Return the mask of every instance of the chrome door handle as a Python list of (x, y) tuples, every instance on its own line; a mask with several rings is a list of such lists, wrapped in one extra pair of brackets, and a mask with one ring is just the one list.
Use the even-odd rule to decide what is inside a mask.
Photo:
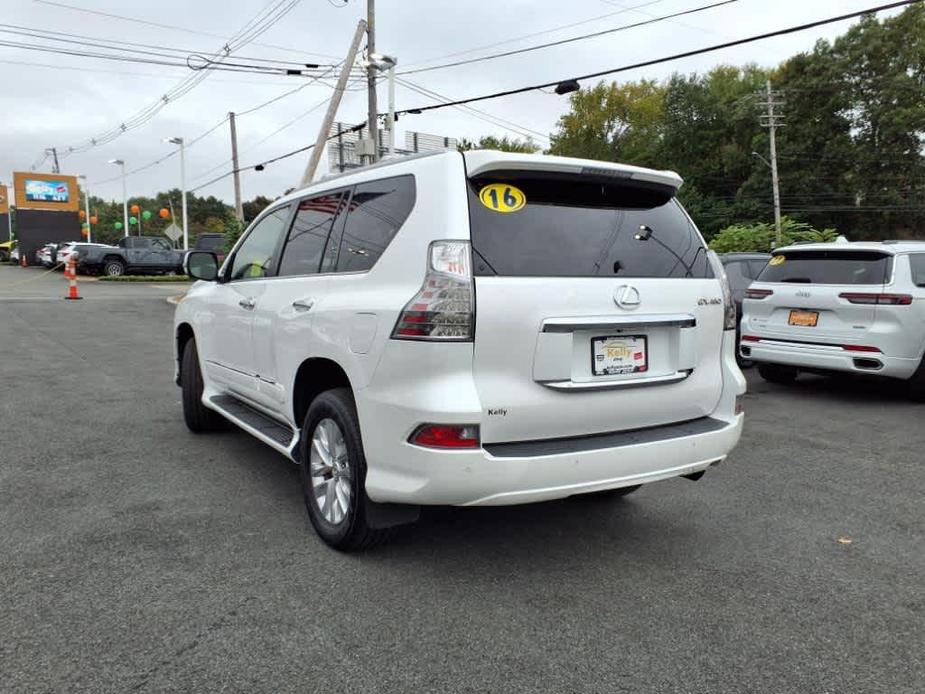
[(292, 307), (298, 312), (304, 312), (308, 311), (312, 308), (314, 303), (313, 300), (307, 299), (309, 300), (297, 300), (292, 303)]
[(255, 300), (251, 298), (247, 298), (239, 300), (239, 306), (247, 310), (251, 310), (255, 308), (256, 304)]

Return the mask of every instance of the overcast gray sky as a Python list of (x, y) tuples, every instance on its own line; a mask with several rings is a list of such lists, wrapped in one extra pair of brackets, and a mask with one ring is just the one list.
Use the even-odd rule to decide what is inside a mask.
[[(70, 146), (114, 127), (157, 100), (190, 73), (185, 68), (91, 59), (0, 46), (3, 127), (0, 131), (0, 181), (9, 183), (12, 170), (29, 170), (47, 146)], [(870, 7), (876, 0), (739, 0), (731, 4), (686, 17), (521, 55), (407, 76), (414, 83), (455, 99), (609, 68)], [(396, 55), (402, 68), (446, 62), (432, 59), (501, 42), (505, 44), (451, 58), (467, 58), (615, 27), (703, 5), (711, 0), (377, 0), (377, 52)], [(256, 14), (271, 0), (54, 0), (58, 5), (36, 0), (5, 0), (1, 30), (13, 25), (128, 42), (214, 52)], [(186, 95), (165, 107), (153, 120), (107, 144), (61, 159), (62, 173), (87, 174), (94, 195), (121, 200), (118, 169), (106, 161), (121, 157), (130, 170), (164, 156), (171, 148), (161, 138), (180, 135), (189, 141), (206, 131), (231, 111), (242, 112), (288, 91), (305, 79), (215, 72)], [(304, 0), (239, 56), (335, 63), (343, 57), (358, 20), (366, 14), (363, 0)], [(406, 129), (472, 139), (486, 134), (519, 136), (532, 131), (548, 135), (568, 105), (567, 97), (535, 92), (478, 103), (479, 110), (518, 125), (514, 130), (450, 108), (400, 119), (398, 142)], [(310, 143), (316, 135), (331, 88), (315, 84), (237, 121), (242, 165), (253, 164)], [(842, 23), (621, 74), (618, 79), (665, 78), (673, 72), (702, 72), (719, 63), (771, 65), (845, 31), (851, 23)], [(231, 169), (227, 124), (187, 150), (187, 178), (191, 188)], [(260, 194), (274, 197), (297, 182), (309, 156), (305, 153), (269, 166), (263, 171), (241, 173), (245, 200)], [(179, 184), (179, 161), (176, 157), (128, 178), (129, 195), (148, 195)], [(345, 122), (361, 122), (366, 115), (365, 90), (346, 93), (337, 118)], [(399, 85), (397, 92), (398, 109), (429, 104), (430, 100)], [(232, 200), (230, 177), (198, 191)], [(107, 17), (99, 12), (185, 28), (180, 30)], [(0, 41), (40, 43), (33, 38), (0, 32)], [(319, 103), (318, 109), (269, 138), (273, 132)], [(380, 86), (380, 110), (385, 110), (386, 89)], [(544, 34), (507, 43), (512, 38), (539, 32)], [(48, 160), (38, 170), (51, 172)]]

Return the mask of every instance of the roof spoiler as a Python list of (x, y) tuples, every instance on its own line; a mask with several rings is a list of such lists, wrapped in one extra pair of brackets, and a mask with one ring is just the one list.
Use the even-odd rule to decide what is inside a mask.
[(473, 177), (495, 170), (512, 170), (557, 173), (567, 173), (602, 178), (622, 179), (668, 187), (676, 193), (684, 181), (678, 174), (672, 171), (662, 171), (624, 164), (557, 156), (511, 153), (488, 150), (475, 150), (464, 153), (468, 176)]

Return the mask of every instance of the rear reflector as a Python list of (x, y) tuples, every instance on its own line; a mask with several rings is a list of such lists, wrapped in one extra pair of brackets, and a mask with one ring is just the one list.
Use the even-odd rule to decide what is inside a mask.
[(881, 353), (880, 349), (872, 346), (854, 345), (841, 345), (841, 349), (848, 351), (855, 351), (864, 352)]
[(839, 297), (853, 304), (876, 305), (910, 305), (913, 299), (912, 295), (900, 294), (872, 293), (866, 293), (847, 292), (839, 294)]
[(821, 347), (827, 347), (835, 349), (839, 348), (846, 351), (868, 352), (879, 353), (883, 352), (879, 348), (872, 346), (824, 343), (782, 339), (770, 337), (771, 338), (763, 338), (751, 335), (741, 335), (740, 342), (760, 342), (763, 340), (768, 340), (777, 344), (786, 345)]
[(750, 288), (746, 290), (744, 296), (748, 299), (763, 299), (773, 294), (773, 290), (765, 289), (754, 289)]
[(410, 443), (420, 446), (448, 449), (477, 448), (480, 444), (478, 425), (448, 425), (426, 424), (420, 426), (409, 439)]

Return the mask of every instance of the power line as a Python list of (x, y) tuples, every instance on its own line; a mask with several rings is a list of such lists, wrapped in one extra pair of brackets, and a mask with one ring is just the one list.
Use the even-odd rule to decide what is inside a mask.
[[(211, 33), (180, 26), (161, 23), (90, 9), (52, 0), (32, 0), (37, 3), (95, 15), (154, 27), (225, 40), (225, 37), (219, 34)], [(338, 58), (329, 54), (313, 53), (290, 47), (258, 42), (254, 41), (254, 45), (303, 55), (312, 55), (329, 59)]]
[[(330, 97), (316, 104), (278, 128), (260, 140), (242, 149), (241, 152), (249, 152), (297, 122), (303, 118), (308, 116), (322, 106), (328, 103)], [(200, 173), (193, 176), (192, 180), (198, 180), (225, 166), (233, 161), (233, 159), (228, 159)]]
[[(249, 169), (262, 170), (265, 166), (304, 152), (308, 151), (315, 147), (315, 143), (308, 145), (261, 162), (257, 164), (244, 166), (234, 169), (214, 178), (207, 182), (188, 191), (193, 192), (209, 186), (232, 175)], [(363, 130), (368, 126), (365, 122), (335, 134), (323, 140), (326, 142), (348, 133)]]
[(624, 7), (618, 10), (568, 24), (561, 25), (543, 30), (468, 49), (454, 52), (422, 60), (417, 63), (411, 63), (410, 68), (414, 66), (478, 52), (484, 50), (521, 41), (527, 39), (554, 33), (585, 24), (594, 23), (607, 18), (637, 10), (664, 2), (664, 0), (648, 0), (650, 1), (631, 7)]
[[(45, 40), (93, 47), (168, 58), (178, 58), (193, 54), (200, 54), (202, 50), (125, 41), (106, 37), (96, 37), (29, 27), (20, 25), (0, 23), (0, 33), (4, 33)], [(266, 58), (237, 56), (239, 59), (255, 62), (306, 67), (305, 62)], [(142, 49), (154, 49), (154, 51), (147, 51)], [(323, 67), (318, 65), (311, 65), (315, 67)]]
[[(237, 113), (237, 118), (260, 110), (311, 85), (321, 78), (315, 79), (293, 90), (289, 90), (278, 96), (263, 102), (249, 109)], [(125, 177), (136, 174), (160, 164), (179, 153), (179, 149), (174, 149), (168, 154), (153, 161), (127, 172)], [(230, 119), (226, 116), (219, 122), (200, 135), (185, 144), (187, 150), (223, 125)], [(93, 183), (94, 186), (102, 185), (120, 179), (121, 175)], [(328, 72), (333, 71), (337, 66), (329, 67)], [(318, 106), (315, 106), (302, 116), (308, 114)]]
[[(469, 106), (461, 106), (457, 109), (474, 117), (529, 139), (536, 137), (549, 141), (549, 137), (541, 132), (532, 130), (518, 124)], [(396, 79), (397, 83), (420, 94), (442, 103), (449, 102), (450, 98), (431, 90), (402, 79)]]
[(918, 3), (923, 0), (899, 0), (899, 1), (829, 18), (752, 36), (671, 55), (574, 77), (467, 98), (441, 104), (398, 110), (397, 115), (416, 114), (448, 107), (461, 105), (553, 87), (570, 80), (587, 80), (677, 60), (766, 39), (793, 33), (886, 10)]
[(398, 75), (406, 75), (460, 66), (483, 61), (497, 59), (557, 46), (598, 37), (609, 34), (649, 25), (686, 15), (697, 13), (738, 2), (738, 0), (721, 0), (712, 4), (677, 12), (663, 16), (640, 21), (618, 27), (546, 43), (484, 56), (434, 66), (411, 69), (396, 73)]
[[(207, 77), (210, 71), (205, 69), (188, 76), (161, 97), (113, 129), (106, 131), (77, 144), (65, 147), (56, 147), (62, 152), (68, 154), (83, 151), (113, 141), (126, 132), (147, 123), (161, 110), (193, 89)], [(227, 41), (222, 48), (213, 55), (213, 59), (228, 56), (259, 36), (291, 11), (300, 0), (276, 0), (266, 6)]]
[[(158, 79), (174, 80), (177, 75), (165, 74), (158, 74), (151, 72), (133, 72), (62, 65), (24, 61), (6, 60), (0, 59), (0, 64), (6, 64), (51, 69), (58, 71), (73, 71), (85, 73), (93, 73), (108, 74), (132, 77), (142, 77)], [(220, 79), (211, 79), (210, 83), (241, 84), (264, 86), (278, 86), (283, 81), (255, 80), (232, 80)], [(187, 71), (187, 65), (177, 65)]]

